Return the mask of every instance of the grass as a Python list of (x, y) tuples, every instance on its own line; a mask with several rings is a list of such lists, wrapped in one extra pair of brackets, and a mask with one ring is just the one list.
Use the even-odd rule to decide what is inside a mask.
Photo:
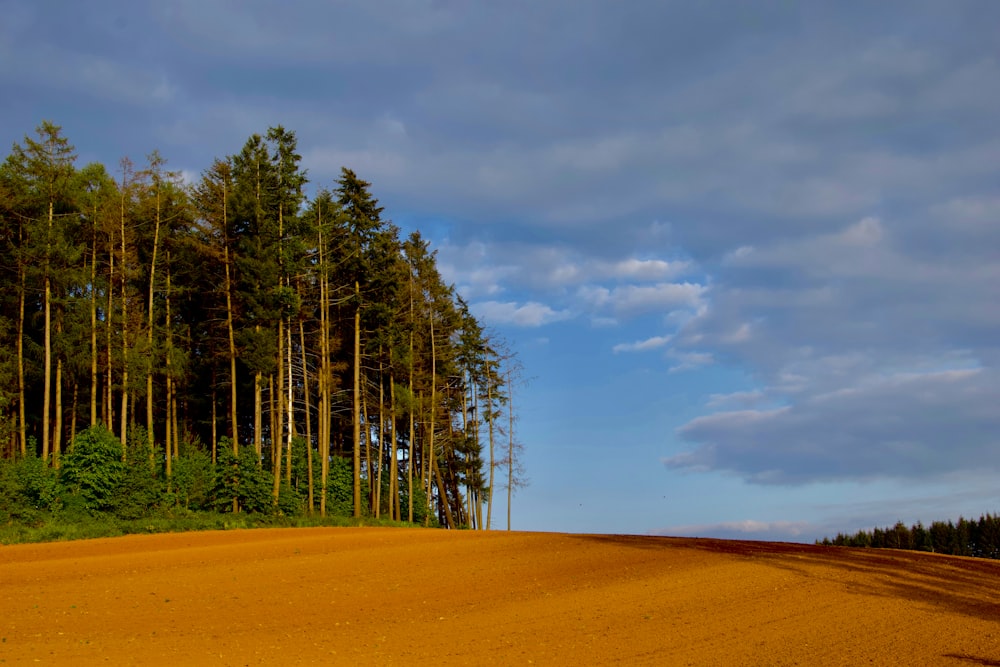
[(26, 525), (11, 522), (0, 526), (0, 544), (5, 545), (90, 539), (137, 534), (169, 533), (211, 530), (229, 530), (274, 527), (351, 527), (370, 526), (417, 527), (417, 524), (380, 519), (337, 516), (279, 516), (255, 514), (224, 514), (205, 512), (190, 512), (174, 516), (153, 516), (130, 520), (126, 520), (108, 516), (86, 516), (70, 517), (57, 515)]

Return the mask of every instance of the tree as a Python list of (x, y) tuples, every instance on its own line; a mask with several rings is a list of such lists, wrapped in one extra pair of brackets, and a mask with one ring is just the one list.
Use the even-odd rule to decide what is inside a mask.
[(359, 518), (361, 510), (360, 452), (361, 442), (361, 364), (361, 315), (364, 302), (362, 287), (367, 288), (371, 275), (367, 254), (377, 234), (384, 228), (381, 218), (382, 209), (369, 191), (370, 183), (359, 179), (353, 171), (344, 167), (336, 188), (337, 203), (343, 213), (344, 227), (341, 231), (341, 237), (344, 241), (342, 267), (349, 286), (353, 287), (353, 298), (350, 305), (353, 315), (352, 396), (353, 494), (354, 516)]
[[(28, 253), (24, 266), (25, 273), (40, 271), (40, 281), (43, 285), (44, 337), (43, 402), (41, 421), (43, 458), (48, 460), (51, 450), (52, 431), (53, 357), (53, 283), (64, 262), (65, 254), (63, 231), (57, 224), (73, 214), (70, 190), (76, 156), (73, 148), (62, 134), (60, 126), (44, 120), (36, 129), (37, 139), (25, 136), (23, 145), (14, 145), (8, 160), (9, 169), (22, 195), (20, 206), (26, 229), (24, 250)], [(54, 455), (58, 464), (58, 435)]]

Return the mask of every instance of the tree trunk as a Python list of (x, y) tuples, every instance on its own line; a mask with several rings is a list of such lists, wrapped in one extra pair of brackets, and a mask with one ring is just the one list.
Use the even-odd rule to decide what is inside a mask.
[(495, 493), (495, 489), (494, 474), (495, 470), (494, 429), (494, 420), (492, 391), (493, 385), (493, 375), (488, 363), (487, 364), (486, 380), (489, 447), (489, 493), (487, 501), (487, 517), (485, 526), (487, 530), (492, 528), (492, 514), (493, 500)]
[(25, 305), (25, 275), (23, 266), (19, 266), (19, 272), (20, 284), (17, 341), (19, 409), (19, 424), (20, 454), (23, 459), (27, 454), (27, 430), (25, 398), (26, 397), (23, 343), (24, 337)]
[(123, 459), (127, 457), (127, 442), (129, 395), (128, 385), (129, 377), (128, 347), (127, 284), (127, 265), (125, 202), (126, 197), (128, 165), (123, 167), (123, 175), (120, 216), (121, 250), (121, 291), (120, 295), (122, 316), (121, 331), (122, 366), (122, 385), (120, 419), (120, 438), (123, 448)]
[[(353, 391), (353, 491), (353, 516), (357, 518), (361, 516), (360, 453), (360, 402), (361, 398), (360, 391), (360, 365), (361, 361), (360, 346), (360, 302), (355, 303), (354, 324)], [(355, 299), (360, 300), (360, 283), (355, 279)]]
[[(95, 203), (92, 243), (90, 282), (90, 305), (91, 327), (90, 335), (91, 351), (91, 363), (90, 426), (95, 427), (98, 421), (97, 403), (98, 391), (98, 354), (97, 331), (97, 286), (96, 282), (97, 240), (96, 220), (97, 216)], [(105, 314), (107, 319), (110, 314)]]
[[(262, 372), (258, 370), (255, 374), (254, 387), (255, 410), (254, 411), (254, 444), (257, 456), (259, 462), (262, 456), (262, 427), (263, 417), (262, 413), (263, 409), (262, 400)], [(259, 333), (259, 324), (257, 328)]]
[(443, 482), (440, 470), (435, 458), (431, 459), (432, 472), (436, 480), (439, 494), (439, 506), (443, 506), (448, 528), (455, 529), (455, 524), (450, 505), (445, 490), (445, 486)]
[(53, 224), (54, 208), (53, 202), (50, 197), (48, 212), (48, 235), (46, 243), (46, 251), (44, 285), (44, 356), (42, 434), (43, 442), (42, 446), (43, 458), (48, 463), (50, 454), (50, 433), (52, 369), (51, 320), (51, 281), (49, 273), (50, 269), (51, 237)]
[[(330, 422), (330, 361), (328, 279), (322, 228), (322, 218), (318, 217), (317, 224), (318, 234), (319, 263), (321, 272), (320, 283), (320, 316), (321, 320), (320, 343), (319, 402), (318, 421), (318, 449), (321, 460), (320, 499), (320, 515), (326, 517), (327, 489), (329, 466)], [(322, 209), (318, 209), (320, 217)]]
[(292, 479), (292, 454), (293, 440), (296, 433), (294, 417), (293, 385), (292, 378), (293, 369), (292, 360), (293, 356), (291, 323), (289, 319), (286, 327), (287, 335), (287, 363), (286, 386), (286, 417), (287, 433), (286, 456), (286, 480), (290, 486)]
[(310, 515), (314, 512), (314, 494), (313, 461), (312, 433), (310, 407), (309, 387), (304, 329), (303, 322), (300, 318), (299, 325), (300, 352), (302, 371), (304, 414), (307, 447), (306, 448), (307, 459), (308, 481), (307, 491), (308, 495), (308, 509)]
[[(430, 465), (427, 482), (428, 513), (427, 519), (429, 522), (432, 492), (431, 486), (433, 473), (436, 468), (435, 437), (436, 395), (436, 344), (434, 330), (433, 303), (431, 307), (430, 320), (431, 362), (431, 388), (430, 411), (430, 427), (428, 436)], [(441, 483), (440, 476), (438, 476), (439, 492), (439, 503), (447, 504)], [(449, 511), (449, 522), (450, 520), (450, 509)]]
[(147, 307), (147, 348), (146, 371), (146, 410), (147, 436), (150, 464), (153, 465), (155, 448), (154, 427), (153, 376), (154, 366), (154, 302), (156, 271), (156, 264), (158, 251), (161, 219), (161, 199), (159, 183), (155, 182), (156, 191), (155, 198), (155, 209), (154, 236), (150, 262), (150, 276)]
[(382, 476), (384, 453), (384, 422), (385, 418), (384, 407), (384, 390), (382, 372), (381, 352), (380, 350), (379, 375), (379, 394), (378, 417), (378, 444), (376, 484), (374, 512), (375, 518), (380, 518), (381, 498)]
[(229, 252), (228, 203), (227, 193), (223, 184), (223, 238), (225, 285), (226, 312), (230, 374), (230, 429), (234, 457), (238, 455), (239, 445), (237, 407), (237, 390), (236, 361), (237, 357), (235, 341), (232, 293), (232, 259)]
[[(398, 453), (396, 433), (396, 411), (395, 390), (394, 373), (390, 371), (389, 385), (390, 389), (390, 417), (389, 421), (390, 429), (389, 437), (390, 441), (390, 476), (391, 520), (401, 521), (398, 476)], [(391, 351), (390, 353), (390, 365), (391, 363)]]
[[(174, 407), (174, 387), (171, 356), (172, 355), (171, 290), (170, 252), (168, 248), (166, 255), (166, 269), (165, 308), (166, 342), (165, 358), (166, 390), (167, 403), (166, 408), (165, 473), (168, 480), (172, 475), (172, 459), (176, 453), (173, 442), (177, 438), (176, 429), (176, 424), (173, 418), (175, 412)], [(215, 422), (213, 418), (213, 430), (215, 427)]]
[(509, 440), (508, 459), (507, 509), (507, 531), (511, 531), (511, 507), (513, 484), (513, 474), (515, 462), (514, 445), (514, 434), (513, 389), (511, 382), (511, 372), (508, 366), (508, 415), (509, 421), (508, 436)]

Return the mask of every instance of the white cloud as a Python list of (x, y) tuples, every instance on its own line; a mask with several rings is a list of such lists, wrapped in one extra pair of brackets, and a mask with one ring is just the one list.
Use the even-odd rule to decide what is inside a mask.
[(520, 304), (513, 302), (483, 301), (471, 304), (470, 309), (487, 323), (492, 324), (511, 324), (523, 327), (537, 327), (572, 317), (571, 313), (567, 310), (557, 311), (546, 305), (535, 302)]
[(682, 352), (675, 350), (670, 350), (667, 357), (677, 362), (669, 370), (670, 373), (674, 373), (693, 370), (706, 366), (714, 364), (716, 360), (713, 354), (708, 352)]
[(643, 352), (663, 347), (671, 341), (671, 336), (655, 336), (647, 339), (630, 343), (626, 343), (616, 344), (613, 348), (613, 353), (630, 352)]
[(659, 283), (651, 285), (627, 285), (610, 288), (590, 285), (579, 288), (577, 292), (578, 299), (594, 308), (610, 310), (619, 315), (625, 316), (654, 311), (669, 311), (677, 309), (689, 309), (697, 307), (706, 289), (703, 285), (687, 282), (683, 283)]
[(888, 376), (855, 379), (838, 390), (802, 396), (792, 404), (775, 409), (720, 412), (692, 419), (680, 431), (681, 437), (697, 445), (691, 450), (665, 458), (668, 468), (729, 471), (757, 484), (798, 484), (814, 481), (914, 477), (933, 477), (960, 470), (1000, 470), (1000, 417), (992, 407), (1000, 385), (998, 373), (978, 368), (920, 373), (901, 373)]
[(815, 529), (809, 522), (784, 520), (772, 521), (746, 520), (703, 524), (681, 525), (657, 529), (650, 532), (655, 535), (672, 536), (705, 537), (724, 539), (748, 539), (764, 541), (802, 541), (803, 536)]

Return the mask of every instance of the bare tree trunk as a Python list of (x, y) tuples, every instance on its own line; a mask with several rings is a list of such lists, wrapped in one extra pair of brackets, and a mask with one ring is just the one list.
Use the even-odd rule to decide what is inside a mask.
[[(154, 461), (155, 442), (154, 433), (153, 367), (154, 349), (154, 300), (156, 273), (156, 264), (158, 251), (161, 220), (161, 199), (159, 183), (157, 178), (154, 174), (155, 198), (155, 210), (154, 237), (150, 263), (150, 277), (148, 294), (147, 317), (147, 348), (146, 371), (146, 417), (150, 464)], [(155, 162), (151, 167), (156, 168)]]
[(413, 314), (412, 269), (410, 275), (410, 313), (411, 325), (409, 335), (409, 350), (410, 354), (409, 381), (410, 404), (409, 419), (409, 442), (407, 468), (408, 506), (408, 522), (413, 523), (413, 473), (415, 442), (415, 414), (416, 406), (413, 399), (414, 395), (414, 372), (415, 364), (414, 353)]
[(291, 485), (292, 461), (292, 454), (293, 440), (296, 433), (294, 415), (293, 386), (292, 378), (293, 369), (292, 362), (293, 356), (291, 322), (289, 321), (286, 328), (287, 334), (287, 363), (286, 386), (286, 415), (287, 433), (286, 456), (286, 481)]
[(509, 440), (508, 459), (507, 509), (507, 531), (511, 531), (511, 506), (513, 486), (514, 481), (513, 474), (515, 465), (514, 442), (514, 423), (513, 400), (513, 387), (511, 381), (511, 372), (508, 366), (508, 415), (509, 421), (508, 436)]
[[(320, 315), (321, 321), (320, 344), (319, 400), (318, 423), (318, 449), (321, 460), (320, 501), (320, 515), (326, 517), (327, 489), (329, 466), (330, 422), (330, 352), (329, 329), (328, 279), (324, 253), (324, 245), (322, 229), (322, 218), (317, 218), (319, 261), (321, 270), (320, 285)], [(321, 216), (321, 208), (317, 207), (319, 212)]]
[[(357, 518), (361, 516), (360, 453), (360, 411), (361, 407), (360, 370), (361, 357), (360, 348), (360, 302), (356, 302), (355, 306), (354, 321), (354, 329), (353, 402), (353, 501), (354, 505), (353, 516)], [(356, 279), (355, 284), (355, 298), (360, 300), (360, 285)]]
[[(428, 437), (430, 466), (427, 483), (428, 513), (427, 519), (429, 520), (432, 492), (431, 487), (433, 471), (436, 470), (435, 437), (436, 393), (436, 344), (434, 332), (434, 315), (432, 304), (430, 315), (431, 365), (431, 391), (430, 414), (430, 428)], [(439, 492), (439, 503), (448, 504), (441, 483), (440, 476), (438, 476)], [(450, 520), (450, 508), (449, 510), (449, 522)]]
[(382, 476), (384, 453), (384, 422), (385, 418), (384, 407), (384, 390), (382, 372), (381, 352), (380, 350), (379, 373), (379, 394), (378, 417), (378, 444), (376, 486), (375, 493), (375, 505), (374, 514), (376, 518), (380, 518)]
[(113, 406), (114, 402), (113, 387), (113, 338), (112, 333), (113, 313), (114, 275), (114, 251), (112, 233), (109, 237), (109, 276), (107, 288), (107, 311), (105, 320), (105, 350), (106, 354), (104, 423), (109, 430), (113, 432)]
[(59, 468), (62, 445), (63, 415), (62, 394), (62, 359), (58, 359), (56, 363), (55, 388), (55, 404), (54, 425), (52, 437), (52, 462), (54, 468)]
[(494, 446), (495, 442), (494, 433), (494, 420), (492, 390), (493, 388), (492, 373), (487, 363), (486, 384), (487, 382), (487, 413), (489, 417), (488, 422), (489, 452), (490, 459), (489, 470), (489, 493), (487, 501), (487, 510), (486, 529), (492, 529), (492, 514), (493, 500), (495, 493), (495, 484), (494, 480), (495, 464), (495, 453)]
[[(172, 374), (172, 360), (171, 289), (170, 253), (168, 248), (166, 255), (166, 281), (165, 304), (166, 336), (165, 364), (166, 386), (166, 405), (165, 473), (168, 480), (172, 475), (172, 461), (175, 453), (173, 441), (176, 437), (176, 425), (173, 419), (174, 411), (174, 386)], [(215, 423), (213, 418), (213, 430), (215, 427)], [(213, 410), (215, 405), (213, 399)]]
[[(276, 406), (274, 374), (269, 376), (269, 387), (270, 391), (269, 400), (271, 423), (271, 436), (270, 441), (271, 445), (273, 481), (272, 493), (275, 506), (277, 506), (279, 500), (280, 490), (282, 460), (281, 421), (281, 409), (282, 395), (278, 393)], [(283, 366), (283, 360), (279, 358), (279, 374)]]
[[(396, 432), (396, 411), (395, 390), (394, 373), (390, 371), (389, 385), (390, 389), (390, 430), (389, 434), (390, 444), (390, 476), (391, 520), (401, 521), (398, 476), (398, 452)], [(390, 353), (390, 364), (391, 362), (391, 351)]]
[(78, 407), (79, 382), (74, 382), (70, 425), (70, 436), (67, 445), (71, 446), (76, 436), (76, 430), (77, 422), (76, 418)]
[[(262, 400), (262, 388), (263, 380), (261, 371), (257, 371), (255, 375), (254, 396), (255, 400), (254, 423), (254, 444), (257, 455), (259, 461), (262, 455), (262, 426), (263, 418), (262, 413), (263, 409)], [(259, 325), (257, 329), (259, 333)]]
[(230, 371), (230, 429), (234, 457), (238, 455), (239, 444), (237, 408), (237, 391), (236, 360), (237, 356), (235, 342), (233, 315), (231, 266), (232, 262), (229, 252), (227, 194), (224, 188), (223, 195), (223, 221), (224, 237), (223, 241), (224, 257), (226, 308), (229, 359)]
[(311, 515), (314, 511), (314, 494), (313, 461), (312, 434), (310, 407), (310, 397), (304, 329), (304, 323), (300, 318), (299, 325), (300, 353), (302, 372), (304, 415), (307, 447), (306, 445), (308, 477), (308, 510)]
[(455, 524), (450, 505), (446, 493), (440, 470), (435, 458), (432, 458), (431, 463), (432, 467), (432, 471), (436, 480), (439, 494), (439, 505), (443, 506), (448, 528), (455, 529)]
[(90, 426), (95, 427), (98, 421), (97, 408), (98, 384), (98, 355), (97, 332), (97, 299), (96, 276), (97, 242), (96, 219), (96, 206), (95, 204), (94, 221), (94, 227), (92, 239), (92, 245), (90, 281), (90, 305), (91, 327), (90, 335), (91, 351), (91, 374), (90, 413)]
[(20, 454), (23, 459), (27, 454), (27, 432), (25, 399), (26, 395), (25, 382), (24, 354), (23, 349), (25, 310), (25, 275), (23, 267), (19, 267), (20, 281), (18, 328), (17, 337), (18, 377), (19, 407), (19, 438)]
[(120, 215), (121, 251), (121, 291), (120, 295), (122, 316), (121, 331), (122, 367), (122, 385), (120, 419), (120, 437), (123, 447), (123, 460), (127, 455), (127, 443), (129, 396), (128, 383), (129, 379), (128, 344), (127, 285), (127, 265), (125, 202), (128, 184), (127, 179), (130, 165), (123, 162), (123, 170)]
[(50, 268), (51, 237), (53, 224), (54, 206), (52, 199), (50, 198), (48, 210), (48, 237), (46, 243), (46, 250), (44, 288), (44, 357), (42, 433), (43, 439), (42, 451), (44, 460), (48, 462), (50, 454), (50, 430), (52, 377), (51, 312), (51, 279), (49, 274)]

